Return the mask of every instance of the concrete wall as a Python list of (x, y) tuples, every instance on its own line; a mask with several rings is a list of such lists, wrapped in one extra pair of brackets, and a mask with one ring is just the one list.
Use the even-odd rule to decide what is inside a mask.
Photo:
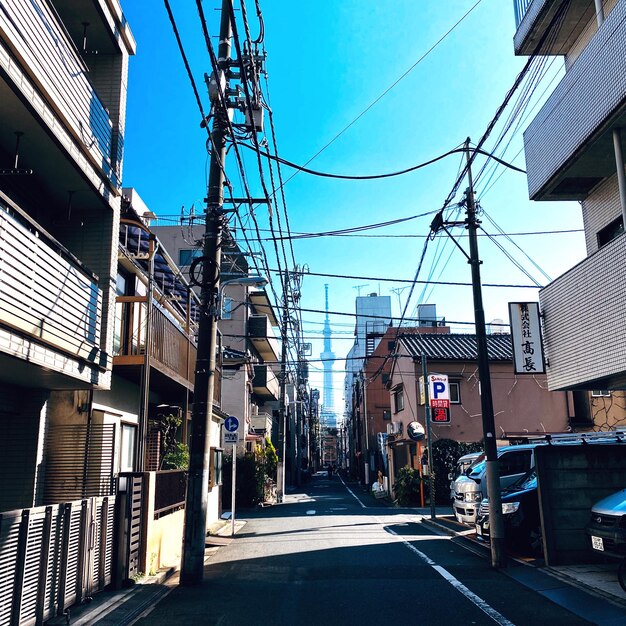
[(608, 495), (624, 488), (626, 480), (626, 444), (590, 444), (573, 446), (538, 446), (535, 454), (538, 476), (540, 505), (545, 545), (546, 563), (552, 566), (595, 561), (594, 555), (591, 550), (589, 539), (584, 530), (590, 518), (590, 511), (593, 504)]

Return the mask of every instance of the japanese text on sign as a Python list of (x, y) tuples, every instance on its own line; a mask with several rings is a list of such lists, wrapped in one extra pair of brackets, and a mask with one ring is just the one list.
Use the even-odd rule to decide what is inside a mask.
[(509, 303), (509, 310), (515, 370), (515, 374), (532, 374), (545, 373), (545, 368), (542, 345), (538, 303), (533, 302), (529, 303)]

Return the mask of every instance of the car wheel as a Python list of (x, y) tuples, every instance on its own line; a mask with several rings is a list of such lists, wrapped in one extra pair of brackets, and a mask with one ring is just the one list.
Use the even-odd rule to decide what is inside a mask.
[(544, 544), (542, 531), (541, 526), (537, 526), (537, 527), (530, 531), (528, 538), (529, 547), (533, 555), (537, 557), (543, 556), (543, 552)]
[(620, 561), (618, 568), (618, 581), (622, 589), (626, 592), (626, 558)]

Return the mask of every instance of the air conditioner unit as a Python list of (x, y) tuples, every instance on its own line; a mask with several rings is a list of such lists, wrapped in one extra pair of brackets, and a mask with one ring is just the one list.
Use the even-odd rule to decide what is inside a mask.
[(388, 435), (392, 435), (401, 434), (402, 432), (402, 423), (400, 422), (391, 422), (391, 423), (387, 425), (387, 433)]

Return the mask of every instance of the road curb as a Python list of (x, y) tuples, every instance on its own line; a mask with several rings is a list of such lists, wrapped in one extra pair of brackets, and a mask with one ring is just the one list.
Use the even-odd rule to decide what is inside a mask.
[[(626, 610), (626, 599), (622, 599), (611, 593), (607, 593), (576, 578), (570, 576), (549, 566), (540, 567), (535, 564), (513, 556), (507, 556), (507, 558), (519, 565), (525, 566), (546, 574), (578, 589), (621, 608)], [(450, 527), (437, 521), (424, 517), (421, 522), (444, 534), (460, 540), (466, 547), (479, 556), (488, 559), (490, 555), (489, 546), (469, 537), (462, 531), (457, 531)], [(507, 573), (504, 569), (502, 573)]]

